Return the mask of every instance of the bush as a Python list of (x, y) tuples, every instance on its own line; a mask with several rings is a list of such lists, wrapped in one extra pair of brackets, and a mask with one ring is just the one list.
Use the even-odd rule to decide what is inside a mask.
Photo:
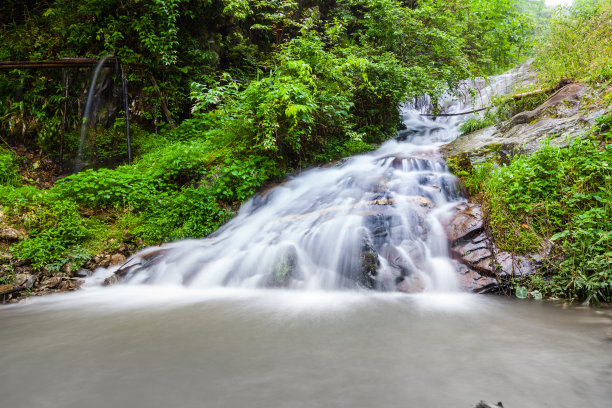
[(140, 215), (140, 224), (134, 231), (150, 243), (158, 243), (188, 238), (201, 238), (213, 232), (234, 213), (230, 210), (221, 206), (208, 188), (188, 188), (176, 193), (166, 193), (158, 195), (155, 200), (150, 202), (147, 207), (143, 208)]
[(99, 228), (96, 220), (81, 217), (77, 203), (68, 199), (59, 199), (55, 195), (39, 191), (34, 188), (25, 188), (8, 190), (4, 187), (1, 192), (3, 196), (2, 205), (7, 206), (13, 216), (17, 216), (21, 222), (28, 230), (29, 237), (13, 246), (11, 250), (17, 258), (29, 261), (37, 269), (59, 262), (60, 266), (68, 260), (73, 259), (81, 262), (86, 259), (80, 245), (92, 237)]

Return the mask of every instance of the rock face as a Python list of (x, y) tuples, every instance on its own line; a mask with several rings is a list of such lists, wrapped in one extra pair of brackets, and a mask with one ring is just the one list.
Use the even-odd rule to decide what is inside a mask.
[(447, 232), (451, 246), (451, 252), (460, 275), (460, 282), (464, 289), (479, 293), (495, 293), (501, 291), (503, 282), (509, 278), (534, 274), (537, 270), (538, 262), (542, 255), (538, 254), (527, 256), (515, 256), (510, 253), (497, 248), (486, 231), (480, 204), (462, 203), (456, 207), (455, 213), (447, 226)]
[(545, 140), (550, 139), (550, 145), (561, 146), (567, 144), (567, 137), (574, 137), (589, 129), (596, 118), (607, 111), (604, 102), (596, 102), (612, 92), (611, 88), (601, 91), (595, 91), (580, 83), (572, 83), (563, 87), (537, 108), (531, 111), (521, 112), (505, 122), (467, 134), (442, 147), (442, 152), (445, 157), (453, 156), (467, 158), (473, 163), (479, 162), (488, 159), (503, 163), (507, 162), (508, 158), (516, 154), (529, 154), (539, 149)]

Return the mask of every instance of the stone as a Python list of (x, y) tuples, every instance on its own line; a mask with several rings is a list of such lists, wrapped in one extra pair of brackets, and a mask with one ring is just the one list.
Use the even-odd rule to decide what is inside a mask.
[(0, 240), (8, 242), (13, 242), (21, 240), (22, 238), (21, 234), (15, 229), (10, 227), (7, 227), (0, 229)]
[(464, 135), (441, 147), (441, 151), (444, 157), (455, 157), (473, 164), (487, 160), (506, 164), (510, 158), (517, 154), (530, 154), (539, 149), (544, 141), (549, 139), (552, 146), (565, 146), (570, 138), (585, 132), (593, 125), (595, 118), (607, 112), (605, 104), (606, 95), (610, 90), (595, 90), (579, 83), (573, 83), (563, 87), (537, 108), (532, 111), (522, 112), (505, 122)]
[(111, 255), (107, 255), (103, 257), (102, 257), (99, 263), (100, 266), (106, 268), (110, 266), (112, 259)]
[(20, 273), (22, 274), (16, 274), (15, 277), (15, 281), (18, 286), (23, 286), (28, 289), (32, 288), (34, 284), (36, 281), (36, 276), (25, 273)]
[(447, 227), (447, 233), (449, 240), (453, 243), (460, 240), (464, 240), (468, 239), (474, 235), (479, 235), (484, 231), (482, 211), (481, 206), (478, 204), (464, 203), (458, 207), (458, 211), (455, 215), (450, 223)]
[(43, 280), (40, 284), (40, 289), (42, 290), (57, 289), (60, 285), (62, 281), (62, 277), (58, 276), (53, 277), (49, 278)]
[(69, 275), (71, 274), (72, 266), (73, 265), (71, 261), (67, 261), (60, 269), (62, 273)]
[(103, 280), (103, 286), (108, 286), (113, 285), (119, 282), (120, 280), (119, 276), (116, 274), (114, 274), (109, 277)]
[(476, 293), (481, 294), (498, 293), (500, 289), (497, 279), (488, 276), (484, 276), (468, 266), (459, 262), (456, 259), (454, 262), (459, 274), (458, 277), (459, 283), (462, 289)]
[(87, 277), (91, 275), (91, 271), (87, 269), (80, 269), (72, 274), (74, 275), (74, 276), (79, 278), (83, 278)]
[(501, 401), (496, 404), (492, 404), (487, 402), (483, 400), (482, 400), (473, 408), (504, 408)]
[(116, 266), (125, 263), (126, 259), (125, 255), (121, 254), (115, 254), (110, 257), (110, 261), (109, 266)]

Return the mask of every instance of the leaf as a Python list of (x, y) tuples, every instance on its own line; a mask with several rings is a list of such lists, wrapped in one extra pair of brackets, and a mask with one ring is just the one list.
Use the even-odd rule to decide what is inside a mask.
[(555, 241), (559, 239), (568, 236), (570, 232), (569, 230), (565, 230), (561, 232), (553, 235), (550, 239), (551, 241)]

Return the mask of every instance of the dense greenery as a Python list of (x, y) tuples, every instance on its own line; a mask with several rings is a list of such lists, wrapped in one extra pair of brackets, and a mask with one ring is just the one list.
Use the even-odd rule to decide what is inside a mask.
[(547, 29), (543, 34), (543, 40), (538, 42), (535, 64), (541, 72), (541, 78), (550, 83), (554, 83), (562, 77), (567, 77), (577, 81), (604, 82), (609, 81), (612, 77), (612, 25), (609, 21), (612, 17), (612, 3), (607, 0), (576, 0), (570, 9), (558, 9), (549, 23)]
[(594, 129), (590, 133), (570, 141), (566, 147), (544, 146), (532, 155), (518, 157), (508, 166), (498, 167), (488, 162), (480, 164), (463, 176), (471, 193), (480, 195), (496, 244), (500, 249), (519, 254), (541, 251), (547, 244), (553, 246), (543, 275), (535, 275), (519, 282), (544, 295), (570, 298), (595, 303), (612, 301), (612, 134), (612, 115), (608, 114), (599, 118)]

